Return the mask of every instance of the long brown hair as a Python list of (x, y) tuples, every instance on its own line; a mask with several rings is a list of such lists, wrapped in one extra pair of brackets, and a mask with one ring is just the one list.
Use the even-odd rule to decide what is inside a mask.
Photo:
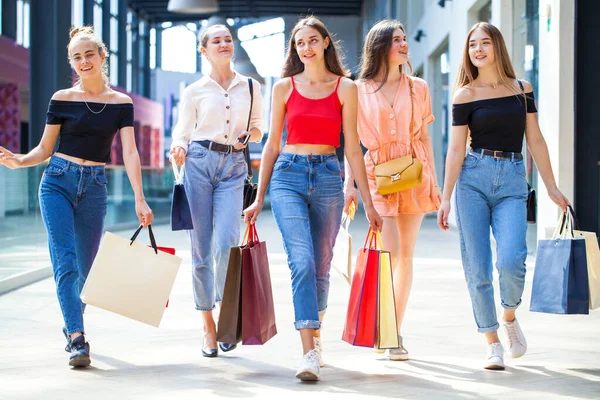
[(287, 48), (286, 57), (282, 72), (282, 77), (288, 77), (293, 76), (304, 71), (304, 65), (299, 57), (295, 47), (295, 36), (298, 31), (305, 27), (311, 27), (318, 31), (323, 39), (329, 38), (330, 43), (325, 50), (324, 55), (325, 64), (328, 71), (339, 76), (349, 76), (350, 72), (345, 68), (342, 61), (343, 57), (340, 53), (337, 48), (341, 45), (332, 39), (330, 34), (323, 22), (316, 17), (312, 16), (302, 19), (295, 25), (291, 33)]
[[(365, 80), (375, 78), (383, 70), (383, 81), (376, 91), (380, 90), (387, 81), (389, 74), (389, 53), (393, 43), (393, 34), (396, 29), (400, 29), (406, 35), (406, 30), (400, 21), (387, 19), (379, 22), (371, 28), (366, 37), (362, 55), (361, 70), (359, 78)], [(408, 66), (408, 74), (412, 75), (413, 70), (410, 60), (406, 63)], [(403, 63), (399, 67), (401, 73), (406, 73)]]
[[(78, 40), (88, 40), (98, 47), (98, 53), (105, 56), (101, 68), (102, 77), (105, 85), (110, 88), (110, 82), (108, 72), (108, 61), (109, 53), (107, 47), (95, 32), (93, 26), (85, 26), (81, 27), (72, 27), (69, 32), (70, 40), (68, 46), (67, 46), (69, 62), (72, 64), (70, 49), (72, 43)], [(79, 76), (73, 86), (76, 86), (81, 82), (81, 78)]]
[(487, 22), (480, 22), (473, 25), (468, 34), (465, 44), (461, 63), (458, 70), (454, 91), (469, 85), (478, 77), (479, 73), (478, 69), (471, 61), (469, 54), (469, 42), (473, 33), (478, 29), (482, 29), (490, 38), (494, 47), (495, 61), (495, 67), (500, 81), (506, 87), (515, 93), (519, 93), (512, 80), (516, 79), (516, 75), (509, 56), (504, 39), (499, 29), (493, 25)]

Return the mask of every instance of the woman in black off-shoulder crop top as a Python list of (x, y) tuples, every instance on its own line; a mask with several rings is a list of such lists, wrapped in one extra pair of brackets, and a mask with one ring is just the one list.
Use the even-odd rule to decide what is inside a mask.
[[(438, 214), (438, 225), (447, 231), (451, 196), (456, 184), (456, 219), (460, 236), (462, 261), (478, 331), (484, 334), (488, 346), (483, 368), (495, 370), (504, 369), (504, 350), (497, 333), (499, 326), (494, 299), (492, 253), (489, 234), (491, 226), (496, 242), (497, 259), (496, 266), (499, 272), (500, 295), (503, 312), (501, 324), (506, 336), (505, 348), (512, 357), (521, 357), (528, 349), (525, 337), (515, 317), (515, 310), (520, 305), (525, 279), (527, 215), (526, 204), (528, 193), (525, 168), (521, 152), (524, 137), (552, 200), (564, 210), (569, 202), (557, 187), (551, 168), (547, 146), (540, 131), (536, 116), (537, 111), (531, 85), (524, 81), (517, 81), (500, 31), (491, 24), (483, 22), (473, 26), (468, 35), (462, 64), (458, 72), (453, 108), (453, 127), (446, 162), (446, 170), (442, 202)], [(470, 150), (465, 158), (465, 149), (470, 132)]]
[[(133, 106), (129, 97), (111, 89), (103, 69), (106, 63), (107, 49), (90, 27), (72, 29), (68, 48), (71, 65), (79, 77), (79, 81), (71, 88), (56, 92), (49, 104), (45, 129), (40, 144), (24, 156), (18, 156), (0, 146), (0, 164), (13, 168), (35, 166), (52, 156), (41, 180), (39, 192), (41, 214), (48, 233), (50, 255), (57, 287), (57, 294), (64, 321), (63, 332), (67, 340), (66, 351), (70, 353), (69, 365), (73, 367), (87, 367), (90, 363), (90, 348), (84, 337), (83, 311), (85, 307), (79, 296), (99, 247), (107, 206), (107, 182), (104, 165), (110, 161), (111, 145), (116, 132), (120, 131), (124, 161), (135, 196), (135, 206), (137, 217), (142, 225), (147, 226), (153, 221), (153, 215), (144, 198), (139, 157), (135, 143), (133, 125)], [(58, 150), (52, 155), (57, 139), (59, 143)]]

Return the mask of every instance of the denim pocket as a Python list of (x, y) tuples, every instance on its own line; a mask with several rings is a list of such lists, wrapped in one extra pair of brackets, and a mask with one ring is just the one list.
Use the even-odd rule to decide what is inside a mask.
[(521, 160), (513, 162), (514, 167), (518, 175), (519, 175), (522, 177), (526, 177), (526, 171), (524, 163), (524, 161)]
[(327, 160), (324, 164), (325, 169), (329, 172), (333, 174), (338, 174), (338, 176), (341, 172), (339, 160), (335, 159), (331, 159), (333, 160)]
[(287, 170), (291, 167), (292, 163), (292, 162), (286, 159), (278, 159), (275, 163), (273, 169), (273, 171), (283, 171)]
[(470, 154), (467, 154), (462, 165), (463, 170), (464, 169), (469, 169), (474, 167), (479, 163), (480, 159), (476, 156), (469, 153)]
[(105, 174), (103, 173), (99, 174), (96, 174), (95, 177), (95, 182), (100, 186), (107, 186), (108, 182)]
[(61, 176), (65, 173), (65, 169), (64, 167), (60, 167), (50, 164), (46, 167), (45, 172), (45, 174), (49, 176)]
[(186, 156), (186, 157), (193, 158), (204, 158), (207, 154), (209, 150), (204, 147), (200, 145), (192, 145), (188, 148), (188, 152)]

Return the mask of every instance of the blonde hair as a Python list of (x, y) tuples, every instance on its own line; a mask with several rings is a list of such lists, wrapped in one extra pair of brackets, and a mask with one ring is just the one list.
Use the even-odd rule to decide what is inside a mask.
[(480, 22), (472, 26), (468, 34), (464, 48), (461, 65), (459, 66), (454, 91), (471, 84), (477, 78), (479, 73), (478, 69), (471, 61), (469, 54), (469, 42), (473, 33), (478, 29), (483, 30), (490, 38), (494, 47), (495, 63), (495, 67), (501, 83), (515, 93), (520, 93), (516, 88), (513, 80), (517, 78), (513, 67), (502, 35), (499, 29), (493, 25), (487, 22)]
[[(72, 61), (70, 52), (70, 48), (73, 43), (78, 40), (87, 40), (96, 45), (99, 53), (104, 55), (105, 57), (102, 63), (101, 70), (103, 80), (106, 86), (110, 88), (110, 84), (108, 68), (108, 62), (109, 52), (104, 42), (95, 34), (93, 26), (85, 26), (81, 27), (71, 27), (69, 34), (70, 38), (68, 46), (67, 45), (69, 63), (72, 64)], [(81, 78), (78, 78), (74, 85), (80, 84)]]
[(218, 29), (223, 29), (227, 30), (232, 37), (233, 37), (230, 30), (226, 25), (222, 24), (214, 24), (216, 25), (211, 25), (205, 28), (201, 33), (199, 39), (199, 47), (198, 51), (201, 48), (205, 48), (208, 44), (209, 37), (212, 32)]

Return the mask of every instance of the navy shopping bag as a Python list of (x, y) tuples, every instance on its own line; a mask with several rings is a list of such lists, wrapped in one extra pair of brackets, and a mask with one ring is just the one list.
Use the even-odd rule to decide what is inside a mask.
[(539, 240), (532, 291), (530, 311), (547, 313), (564, 314), (589, 314), (589, 286), (585, 240), (574, 235), (573, 230), (574, 216), (571, 209), (562, 215), (556, 230), (551, 240)]
[(182, 182), (184, 166), (181, 166), (181, 172), (173, 161), (172, 164), (175, 180), (173, 191), (171, 209), (171, 227), (172, 231), (183, 230), (193, 230), (193, 225), (192, 218), (188, 200), (183, 183)]

